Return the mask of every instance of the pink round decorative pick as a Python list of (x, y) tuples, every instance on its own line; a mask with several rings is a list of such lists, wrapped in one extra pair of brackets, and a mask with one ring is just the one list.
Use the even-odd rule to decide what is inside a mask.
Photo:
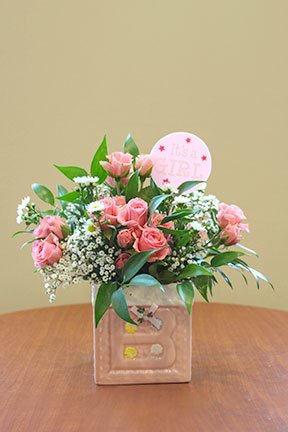
[[(185, 181), (198, 180), (207, 181), (211, 172), (212, 162), (209, 150), (205, 143), (198, 136), (185, 132), (175, 132), (161, 138), (154, 146), (151, 152), (151, 156), (153, 160), (152, 178), (159, 187), (164, 187), (166, 183), (176, 188)], [(199, 186), (203, 187), (203, 183)]]

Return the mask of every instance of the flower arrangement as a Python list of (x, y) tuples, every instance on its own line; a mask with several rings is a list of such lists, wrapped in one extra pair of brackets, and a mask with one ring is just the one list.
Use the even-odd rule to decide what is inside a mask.
[(247, 283), (245, 271), (255, 277), (258, 288), (260, 279), (270, 283), (264, 275), (249, 266), (242, 257), (256, 253), (241, 245), (242, 233), (250, 231), (244, 213), (238, 206), (220, 203), (214, 195), (206, 195), (200, 188), (204, 181), (186, 181), (176, 188), (167, 183), (161, 189), (151, 178), (153, 161), (150, 155), (141, 154), (132, 138), (129, 134), (124, 144), (124, 151), (108, 154), (105, 136), (91, 162), (90, 174), (80, 167), (54, 165), (58, 170), (73, 182), (73, 190), (69, 192), (62, 185), (58, 185), (56, 198), (46, 186), (33, 183), (32, 189), (40, 199), (52, 207), (42, 212), (27, 196), (18, 207), (17, 222), (26, 224), (26, 229), (13, 234), (28, 233), (33, 235), (32, 244), (32, 257), (37, 271), (43, 276), (45, 289), (50, 302), (54, 302), (58, 287), (86, 280), (99, 286), (95, 306), (95, 321), (97, 326), (110, 305), (123, 320), (135, 324), (130, 315), (125, 296), (125, 287), (149, 286), (153, 289), (165, 289), (162, 285), (175, 283), (179, 295), (190, 314), (195, 290), (207, 301), (219, 276), (232, 288), (232, 282), (222, 268), (227, 266), (240, 272)]

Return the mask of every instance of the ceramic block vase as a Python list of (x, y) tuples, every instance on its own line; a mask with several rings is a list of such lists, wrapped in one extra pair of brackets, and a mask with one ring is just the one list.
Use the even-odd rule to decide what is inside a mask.
[[(111, 308), (107, 311), (96, 330), (94, 320), (94, 378), (96, 384), (105, 385), (139, 384), (150, 383), (174, 383), (187, 382), (191, 381), (192, 333), (191, 318), (177, 293), (175, 284), (164, 285), (165, 293), (158, 288), (144, 287), (131, 287), (125, 290), (127, 302), (132, 320), (139, 322), (138, 326), (127, 323), (120, 319)], [(92, 296), (93, 316), (94, 318), (94, 306), (98, 288), (95, 284), (92, 288)]]

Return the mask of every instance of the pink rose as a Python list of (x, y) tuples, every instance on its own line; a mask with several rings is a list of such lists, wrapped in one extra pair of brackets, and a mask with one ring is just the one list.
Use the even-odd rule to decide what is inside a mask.
[(124, 229), (120, 231), (117, 236), (118, 245), (122, 248), (127, 248), (131, 247), (134, 241), (134, 239), (132, 235), (131, 229)]
[(127, 260), (131, 257), (131, 254), (124, 252), (125, 253), (121, 253), (117, 258), (115, 262), (115, 265), (116, 269), (122, 269)]
[(126, 204), (126, 200), (125, 196), (114, 196), (113, 198), (115, 202), (116, 205), (120, 207), (121, 206), (125, 205)]
[(134, 198), (129, 201), (126, 205), (119, 209), (118, 217), (118, 221), (121, 225), (131, 227), (139, 225), (139, 226), (143, 226), (147, 222), (148, 216), (148, 205), (143, 199), (139, 198)]
[(152, 225), (156, 227), (160, 225), (166, 228), (171, 229), (175, 229), (175, 226), (173, 221), (169, 221), (163, 224), (161, 223), (162, 221), (165, 217), (165, 215), (157, 212), (153, 213), (150, 220)]
[(220, 227), (223, 228), (227, 226), (229, 224), (233, 224), (231, 225), (237, 224), (241, 222), (246, 218), (243, 212), (238, 206), (234, 205), (228, 205), (224, 203), (220, 203), (218, 213), (218, 222)]
[[(100, 223), (103, 224), (102, 226), (104, 229), (108, 227), (107, 225), (117, 225), (117, 220), (118, 208), (115, 201), (114, 197), (107, 197), (109, 198), (104, 198), (100, 200), (100, 201), (103, 206), (103, 211), (104, 215), (100, 217)], [(107, 222), (105, 224), (104, 220), (105, 221)]]
[(59, 239), (63, 239), (62, 226), (66, 224), (65, 223), (64, 219), (63, 219), (58, 216), (46, 216), (41, 220), (40, 224), (33, 232), (33, 236), (37, 238), (45, 238), (51, 233), (55, 234)]
[(153, 166), (153, 162), (151, 156), (147, 154), (142, 154), (136, 157), (135, 168), (137, 170), (139, 170), (139, 175), (143, 177), (148, 177), (152, 174), (151, 173)]
[(231, 224), (227, 225), (221, 233), (220, 236), (223, 240), (223, 243), (228, 246), (233, 245), (237, 243), (242, 239), (241, 232), (242, 231), (250, 232), (249, 231), (249, 225), (240, 223), (238, 224)]
[(62, 251), (62, 247), (57, 236), (52, 233), (50, 233), (45, 240), (37, 240), (33, 243), (32, 248), (32, 256), (34, 263), (37, 268), (41, 268), (50, 265), (52, 265), (60, 260), (63, 254)]
[(101, 165), (110, 176), (116, 178), (120, 178), (127, 177), (128, 174), (132, 165), (132, 157), (129, 153), (117, 152), (112, 152), (108, 157), (109, 162), (105, 161), (101, 161), (100, 163)]
[(149, 250), (160, 249), (154, 253), (149, 257), (147, 261), (151, 262), (163, 260), (167, 255), (171, 253), (167, 240), (163, 233), (159, 229), (152, 227), (144, 227), (139, 237), (137, 237), (133, 246), (136, 251), (139, 252)]

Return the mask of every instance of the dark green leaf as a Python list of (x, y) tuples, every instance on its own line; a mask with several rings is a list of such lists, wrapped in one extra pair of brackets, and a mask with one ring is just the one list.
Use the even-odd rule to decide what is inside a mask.
[(176, 281), (177, 277), (173, 273), (168, 270), (164, 270), (159, 272), (159, 279), (161, 283), (165, 284), (169, 284), (175, 281)]
[(148, 186), (140, 190), (139, 195), (139, 197), (146, 201), (146, 202), (150, 203), (151, 199), (156, 195), (155, 192), (155, 190), (150, 186)]
[(125, 192), (126, 202), (138, 196), (139, 182), (139, 176), (138, 171), (135, 171), (131, 177), (130, 178), (126, 186)]
[(150, 208), (150, 214), (151, 216), (160, 205), (164, 200), (171, 196), (170, 194), (162, 194), (164, 195), (160, 195), (153, 197), (150, 203), (149, 210)]
[(128, 135), (125, 141), (124, 146), (124, 152), (126, 153), (130, 153), (132, 156), (137, 157), (139, 154), (139, 150), (136, 144), (131, 135), (132, 134), (128, 134)]
[[(183, 230), (171, 229), (164, 227), (160, 225), (160, 226), (157, 227), (166, 234), (169, 234), (179, 236), (185, 235), (187, 234), (187, 230)], [(190, 237), (191, 239), (191, 234)]]
[(184, 193), (185, 192), (198, 185), (204, 182), (202, 181), (204, 180), (201, 180), (197, 181), (187, 181), (181, 184), (178, 188), (178, 193), (179, 195)]
[(117, 283), (113, 282), (106, 284), (102, 283), (99, 288), (98, 290), (96, 299), (94, 307), (95, 325), (97, 327), (101, 319), (105, 313), (108, 309), (111, 303), (111, 298), (114, 291), (116, 291), (117, 287)]
[(123, 282), (126, 283), (141, 269), (146, 262), (147, 260), (157, 249), (155, 250), (145, 251), (137, 253), (129, 258), (126, 262), (123, 267)]
[(182, 210), (177, 212), (170, 214), (172, 215), (167, 216), (162, 220), (161, 224), (181, 218), (182, 218), (192, 213), (192, 210)]
[(139, 274), (132, 278), (128, 284), (130, 286), (142, 286), (157, 287), (161, 287), (161, 285), (159, 281), (152, 276), (148, 274)]
[(183, 281), (185, 282), (178, 283), (177, 286), (177, 291), (180, 297), (185, 304), (189, 315), (191, 314), (192, 304), (193, 306), (194, 292), (194, 288), (191, 282), (187, 281)]
[(100, 161), (106, 161), (107, 159), (107, 154), (108, 152), (106, 139), (106, 135), (105, 135), (92, 160), (90, 169), (92, 177), (93, 176), (97, 176), (99, 179), (99, 183), (103, 183), (107, 176), (107, 174), (103, 167), (100, 165)]
[(185, 279), (196, 278), (199, 276), (211, 276), (212, 274), (211, 272), (204, 267), (196, 264), (188, 264), (181, 272), (179, 276), (179, 279)]
[(61, 166), (54, 164), (54, 166), (68, 178), (73, 181), (74, 178), (77, 177), (87, 176), (88, 175), (87, 171), (79, 167), (75, 166)]
[(217, 267), (216, 270), (223, 278), (228, 285), (229, 285), (232, 290), (233, 288), (233, 286), (229, 278), (221, 269)]
[(56, 197), (58, 199), (62, 201), (69, 202), (73, 203), (78, 202), (78, 201), (80, 197), (80, 193), (78, 191), (74, 191), (69, 193), (68, 194)]
[(139, 325), (135, 322), (134, 322), (130, 316), (125, 296), (122, 288), (120, 288), (113, 292), (111, 300), (112, 306), (117, 315), (123, 320), (132, 324)]
[(201, 276), (194, 279), (193, 282), (196, 287), (198, 291), (205, 300), (207, 302), (209, 302), (208, 295), (208, 290), (210, 286), (211, 282), (211, 278), (206, 276)]
[(54, 201), (54, 196), (53, 194), (47, 187), (37, 183), (33, 183), (32, 185), (32, 189), (41, 200), (52, 205), (54, 205), (55, 199)]
[(211, 263), (212, 266), (214, 267), (218, 267), (223, 265), (227, 265), (227, 264), (232, 262), (240, 256), (244, 255), (244, 253), (240, 252), (232, 251), (230, 252), (224, 252), (212, 258)]

